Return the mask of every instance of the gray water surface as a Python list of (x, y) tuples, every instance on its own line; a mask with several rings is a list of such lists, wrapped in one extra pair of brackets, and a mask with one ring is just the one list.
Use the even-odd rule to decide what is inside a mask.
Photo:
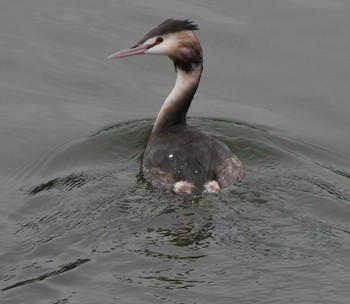
[[(349, 303), (350, 261), (350, 134), (349, 130), (350, 98), (350, 2), (331, 0), (233, 1), (176, 1), (164, 0), (126, 1), (98, 0), (52, 1), (17, 1), (3, 0), (0, 5), (0, 303)], [(153, 189), (145, 183), (140, 174), (142, 153), (155, 117), (175, 78), (171, 62), (166, 58), (144, 56), (107, 61), (106, 56), (132, 45), (153, 27), (169, 17), (190, 18), (200, 25), (199, 37), (204, 51), (204, 75), (189, 114), (191, 126), (221, 139), (238, 155), (245, 165), (247, 173), (243, 183), (220, 194), (201, 197), (179, 197)]]

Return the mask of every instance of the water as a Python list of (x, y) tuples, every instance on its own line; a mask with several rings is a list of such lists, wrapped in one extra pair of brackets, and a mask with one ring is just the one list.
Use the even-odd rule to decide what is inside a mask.
[[(348, 85), (349, 59), (349, 6), (346, 1), (314, 1), (308, 0), (260, 1), (188, 1), (88, 1), (60, 2), (35, 0), (31, 1), (3, 1), (0, 5), (0, 165), (0, 242), (0, 303), (196, 303), (349, 303), (350, 191), (350, 144), (348, 126), (350, 89)], [(217, 195), (182, 198), (153, 189), (144, 182), (140, 173), (140, 161), (155, 115), (174, 80), (173, 68), (166, 58), (140, 57), (114, 61), (105, 61), (107, 55), (131, 45), (156, 24), (172, 16), (190, 17), (200, 24), (201, 30), (198, 34), (203, 44), (205, 59), (204, 75), (190, 113), (190, 124), (196, 128), (221, 139), (238, 154), (248, 171), (242, 183)]]

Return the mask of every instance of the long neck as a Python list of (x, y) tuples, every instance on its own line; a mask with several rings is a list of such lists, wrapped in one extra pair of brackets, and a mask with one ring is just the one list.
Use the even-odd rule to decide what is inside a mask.
[(195, 93), (198, 87), (203, 67), (202, 63), (198, 63), (191, 71), (186, 71), (178, 67), (177, 68), (177, 76), (175, 85), (171, 92), (164, 102), (164, 103), (157, 117), (152, 133), (161, 133), (166, 131), (170, 128), (179, 125), (186, 125), (186, 115), (190, 106)]

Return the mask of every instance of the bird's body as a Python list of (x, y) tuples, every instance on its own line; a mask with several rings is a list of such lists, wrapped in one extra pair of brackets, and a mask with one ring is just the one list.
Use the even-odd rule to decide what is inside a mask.
[(177, 73), (177, 78), (174, 88), (166, 99), (158, 115), (145, 150), (142, 169), (145, 179), (157, 188), (169, 190), (179, 194), (189, 194), (205, 192), (218, 192), (223, 188), (241, 181), (244, 175), (243, 165), (224, 143), (210, 136), (189, 128), (186, 122), (186, 115), (200, 80), (203, 67), (202, 51), (199, 41), (193, 32), (198, 27), (187, 20), (179, 20), (169, 19), (151, 31), (137, 44), (131, 48), (112, 55), (108, 58), (119, 58), (144, 53), (166, 55), (171, 58), (174, 63)]
[[(174, 127), (163, 133), (156, 136), (151, 136), (149, 140), (144, 154), (143, 167), (144, 177), (156, 187), (161, 189), (176, 190), (177, 193), (184, 194), (207, 192), (217, 192), (222, 188), (239, 181), (242, 177), (240, 168), (241, 164), (237, 158), (232, 153), (225, 144), (214, 138), (183, 125)], [(214, 184), (213, 181), (217, 181), (217, 185)], [(181, 182), (184, 182), (183, 187)]]

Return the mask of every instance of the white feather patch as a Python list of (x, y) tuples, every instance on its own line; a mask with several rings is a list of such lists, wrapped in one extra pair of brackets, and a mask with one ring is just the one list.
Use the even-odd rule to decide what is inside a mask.
[(221, 190), (219, 185), (217, 181), (213, 180), (213, 181), (208, 182), (204, 185), (205, 191), (203, 192), (210, 193), (217, 193), (221, 191), (219, 190)]
[(174, 184), (174, 188), (173, 189), (175, 193), (180, 194), (191, 194), (195, 187), (192, 183), (185, 181), (179, 181)]

